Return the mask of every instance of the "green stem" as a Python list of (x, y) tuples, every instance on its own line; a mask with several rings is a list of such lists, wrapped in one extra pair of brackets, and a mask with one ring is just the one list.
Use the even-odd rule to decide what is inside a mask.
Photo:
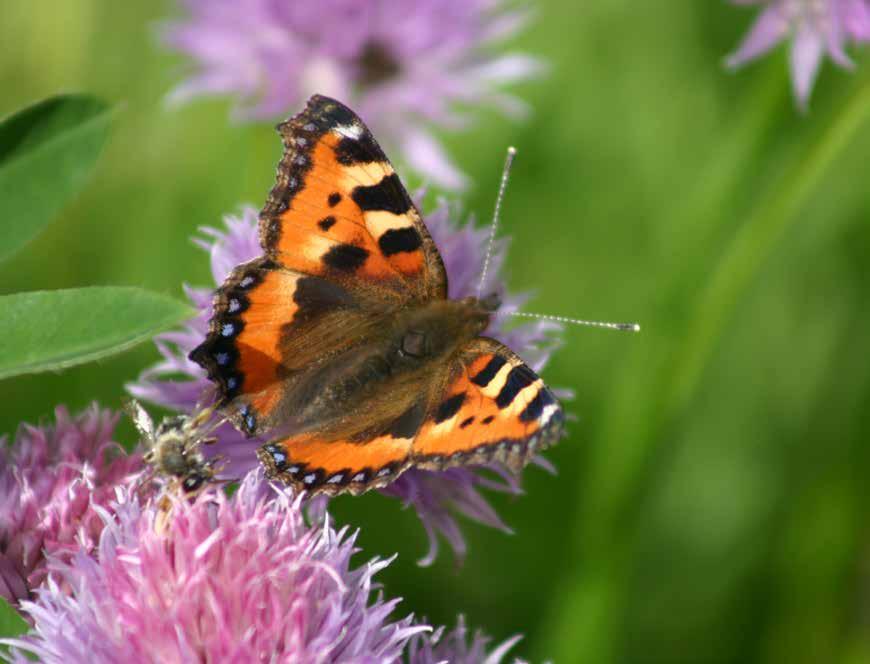
[[(862, 83), (805, 156), (796, 163), (773, 194), (762, 203), (741, 228), (719, 262), (696, 305), (683, 342), (670, 344), (666, 348), (679, 350), (649, 373), (640, 394), (634, 389), (630, 402), (645, 402), (653, 406), (632, 423), (621, 417), (607, 418), (608, 430), (597, 441), (604, 446), (583, 497), (580, 549), (583, 553), (577, 577), (568, 580), (555, 608), (550, 654), (566, 660), (606, 662), (615, 656), (618, 646), (621, 607), (627, 592), (631, 542), (636, 528), (621, 517), (638, 512), (632, 508), (648, 486), (651, 465), (664, 443), (664, 432), (687, 406), (699, 384), (710, 357), (737, 304), (790, 225), (799, 219), (799, 213), (835, 160), (870, 113), (870, 83)], [(618, 441), (625, 457), (614, 472), (607, 462), (614, 446), (604, 444), (618, 431), (628, 439)], [(576, 636), (595, 632), (592, 642), (584, 643)], [(652, 345), (640, 353), (650, 362)], [(617, 410), (615, 416), (633, 410), (633, 405)], [(669, 287), (683, 286), (678, 280), (670, 280)], [(672, 301), (672, 293), (665, 293), (662, 302)], [(581, 612), (575, 598), (583, 598)]]
[(702, 296), (687, 335), (687, 341), (674, 374), (675, 378), (667, 397), (667, 413), (672, 416), (680, 412), (695, 392), (710, 355), (740, 298), (789, 226), (799, 218), (798, 214), (834, 161), (870, 113), (870, 84), (865, 84), (854, 93), (843, 110), (814, 145), (807, 156), (794, 166), (784, 184), (764, 203), (741, 229), (720, 262)]

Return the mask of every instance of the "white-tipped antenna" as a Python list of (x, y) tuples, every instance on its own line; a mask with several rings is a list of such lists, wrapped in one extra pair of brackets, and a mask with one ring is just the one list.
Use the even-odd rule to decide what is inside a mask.
[(559, 316), (533, 313), (515, 311), (505, 312), (512, 316), (549, 320), (562, 323), (624, 331), (639, 332), (641, 328), (638, 323), (620, 323), (582, 320)]
[(483, 267), (477, 291), (477, 297), (480, 298), (482, 289), (484, 284), (488, 269), (494, 244), (500, 213), (500, 209), (505, 192), (513, 160), (516, 154), (516, 150), (512, 145), (508, 148), (494, 210), (493, 218)]

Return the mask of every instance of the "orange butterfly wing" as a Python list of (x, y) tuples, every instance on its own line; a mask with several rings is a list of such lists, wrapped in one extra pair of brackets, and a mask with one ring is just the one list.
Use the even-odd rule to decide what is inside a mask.
[(443, 385), (433, 393), (417, 417), (410, 413), (406, 421), (375, 437), (362, 441), (319, 441), (316, 435), (285, 438), (260, 447), (259, 456), (269, 475), (311, 493), (335, 494), (346, 491), (356, 494), (388, 484), (411, 466), (438, 471), (454, 466), (483, 464), (497, 460), (518, 472), (534, 454), (557, 441), (562, 434), (564, 413), (557, 399), (538, 376), (515, 354), (502, 344), (492, 339), (481, 337), (473, 341), (444, 376)]
[(538, 451), (556, 442), (563, 432), (564, 413), (557, 399), (536, 373), (508, 348), (494, 339), (479, 337), (472, 342), (452, 369), (450, 379), (444, 391), (414, 440), (411, 461), (415, 466), (436, 470), (459, 465), (468, 465), (499, 461), (516, 471), (520, 470)]
[(349, 288), (375, 288), (389, 298), (391, 290), (402, 299), (413, 298), (419, 300), (446, 297), (447, 278), (441, 258), (417, 210), (385, 155), (361, 119), (338, 101), (315, 95), (309, 100), (306, 110), (278, 127), (286, 150), (278, 168), (277, 181), (261, 214), (260, 237), (265, 253), (284, 266), (308, 274), (320, 276), (341, 282)]
[(216, 294), (210, 330), (206, 339), (189, 357), (205, 368), (218, 390), (218, 401), (239, 429), (253, 436), (283, 423), (281, 406), (294, 370), (347, 348), (355, 339), (353, 332), (378, 325), (380, 311), (407, 302), (447, 297), (447, 278), (441, 258), (412, 201), (369, 130), (353, 112), (335, 100), (314, 95), (303, 112), (278, 127), (286, 149), (277, 171), (277, 181), (260, 216), (259, 234), (265, 256), (236, 268)]

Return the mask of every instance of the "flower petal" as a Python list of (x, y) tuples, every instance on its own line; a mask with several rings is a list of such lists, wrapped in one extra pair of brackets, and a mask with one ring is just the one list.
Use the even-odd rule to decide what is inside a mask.
[(825, 47), (822, 37), (808, 25), (802, 24), (798, 29), (793, 42), (790, 53), (790, 66), (795, 95), (801, 109), (805, 111), (818, 72)]
[(468, 184), (467, 177), (453, 165), (442, 145), (427, 131), (419, 127), (407, 127), (404, 131), (400, 140), (403, 152), (410, 165), (416, 170), (427, 174), (434, 184), (452, 190), (460, 190), (466, 188)]
[(786, 37), (789, 29), (789, 22), (778, 2), (771, 5), (764, 9), (737, 50), (726, 58), (726, 63), (728, 67), (733, 69), (741, 66), (747, 62), (767, 52)]

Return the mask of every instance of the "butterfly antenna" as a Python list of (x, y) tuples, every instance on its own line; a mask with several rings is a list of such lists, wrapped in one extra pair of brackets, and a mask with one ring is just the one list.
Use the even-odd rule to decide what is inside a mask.
[(641, 328), (638, 323), (620, 323), (582, 320), (559, 316), (533, 313), (514, 311), (508, 311), (507, 315), (553, 321), (562, 323), (624, 331), (639, 332)]
[(508, 148), (495, 206), (483, 267), (477, 291), (477, 297), (480, 298), (482, 289), (485, 281), (493, 249), (499, 219), (501, 206), (509, 177), (510, 170), (517, 150), (512, 146)]

